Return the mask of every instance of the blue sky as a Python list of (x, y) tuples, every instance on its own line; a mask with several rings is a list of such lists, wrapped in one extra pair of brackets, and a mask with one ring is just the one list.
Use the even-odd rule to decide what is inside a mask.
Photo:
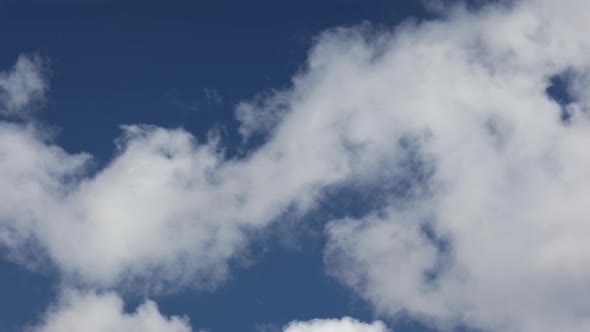
[(365, 332), (512, 331), (516, 332), (587, 331), (590, 320), (588, 223), (589, 157), (590, 45), (580, 32), (589, 30), (590, 5), (582, 0), (568, 0), (559, 5), (549, 0), (491, 1), (299, 1), (295, 2), (179, 1), (0, 1), (0, 198), (0, 331), (140, 331)]

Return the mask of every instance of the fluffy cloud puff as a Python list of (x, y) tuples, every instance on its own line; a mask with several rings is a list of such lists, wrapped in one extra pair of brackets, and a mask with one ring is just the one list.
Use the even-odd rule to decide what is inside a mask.
[[(27, 331), (34, 332), (76, 332), (80, 331), (91, 332), (102, 332), (106, 331), (113, 332), (189, 332), (193, 331), (189, 323), (188, 318), (176, 316), (167, 317), (159, 312), (157, 305), (153, 301), (148, 300), (136, 308), (134, 312), (129, 313), (125, 312), (123, 301), (115, 293), (106, 293), (84, 292), (70, 289), (62, 291), (59, 301), (50, 307), (44, 315), (40, 324), (28, 328)], [(390, 332), (382, 322), (378, 321), (368, 324), (349, 317), (338, 319), (316, 319), (308, 321), (293, 321), (280, 330), (287, 332)]]
[(307, 321), (296, 321), (289, 324), (282, 330), (285, 332), (387, 332), (389, 331), (382, 322), (377, 321), (371, 324), (364, 323), (349, 317), (345, 317), (340, 319), (318, 319)]
[(31, 332), (76, 332), (80, 331), (93, 332), (186, 332), (192, 331), (187, 319), (176, 316), (168, 317), (161, 315), (155, 303), (149, 300), (139, 306), (134, 313), (126, 313), (121, 299), (116, 295), (112, 293), (99, 294), (95, 293), (83, 293), (69, 289), (63, 293), (59, 303), (50, 308), (46, 314), (41, 324), (30, 329)]
[(10, 72), (0, 73), (0, 114), (22, 114), (28, 106), (37, 101), (43, 99), (47, 86), (46, 81), (39, 75), (42, 70), (42, 64), (39, 58), (21, 55), (18, 59), (14, 67)]

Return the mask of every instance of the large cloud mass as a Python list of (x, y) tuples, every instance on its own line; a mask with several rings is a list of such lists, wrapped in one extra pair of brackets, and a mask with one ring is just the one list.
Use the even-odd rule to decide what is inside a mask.
[[(590, 198), (590, 126), (588, 115), (590, 104), (590, 42), (584, 33), (590, 30), (590, 1), (531, 0), (486, 6), (474, 12), (455, 7), (441, 11), (442, 19), (417, 24), (408, 23), (387, 32), (365, 26), (327, 31), (318, 38), (308, 58), (306, 70), (295, 77), (291, 88), (250, 104), (242, 104), (237, 113), (245, 140), (261, 132), (268, 141), (242, 159), (226, 159), (214, 135), (202, 143), (186, 132), (140, 125), (124, 126), (116, 158), (94, 175), (86, 171), (89, 155), (68, 153), (56, 146), (32, 124), (0, 124), (0, 241), (16, 259), (27, 262), (32, 247), (41, 250), (67, 275), (90, 284), (107, 287), (139, 279), (153, 284), (208, 285), (226, 277), (228, 260), (246, 244), (246, 231), (267, 225), (287, 211), (301, 213), (313, 208), (328, 188), (371, 188), (385, 205), (360, 219), (333, 220), (327, 228), (326, 262), (331, 273), (374, 304), (379, 313), (393, 317), (406, 313), (445, 328), (460, 323), (493, 331), (590, 331), (590, 250), (587, 239), (590, 229), (587, 203)], [(38, 80), (27, 71), (35, 66), (16, 66), (11, 73), (0, 75), (1, 109), (19, 110), (45, 90)], [(556, 75), (566, 82), (568, 105), (558, 104), (546, 91)]]
[[(316, 98), (316, 103), (330, 109), (351, 109), (367, 130), (358, 132), (360, 140), (370, 148), (386, 142), (393, 144), (408, 135), (414, 139), (421, 162), (407, 176), (428, 170), (417, 186), (404, 197), (393, 198), (388, 206), (363, 218), (332, 221), (327, 228), (329, 239), (325, 258), (331, 273), (374, 304), (377, 310), (392, 317), (402, 313), (424, 318), (444, 328), (460, 323), (493, 331), (588, 331), (590, 327), (590, 248), (586, 237), (590, 234), (590, 214), (587, 206), (590, 195), (590, 166), (587, 75), (590, 45), (582, 32), (590, 29), (586, 16), (590, 11), (590, 3), (583, 1), (526, 1), (507, 7), (487, 7), (477, 13), (453, 12), (444, 20), (402, 28), (375, 41), (354, 31), (328, 36), (312, 56), (321, 59), (325, 82), (322, 87), (335, 89), (331, 95), (346, 95), (344, 102), (337, 98)], [(559, 105), (545, 91), (557, 74), (569, 84), (571, 104)]]

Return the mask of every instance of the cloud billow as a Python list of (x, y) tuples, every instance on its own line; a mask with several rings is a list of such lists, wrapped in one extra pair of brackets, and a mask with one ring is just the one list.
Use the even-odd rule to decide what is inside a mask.
[(285, 332), (390, 332), (381, 321), (377, 321), (370, 324), (358, 321), (349, 317), (345, 317), (340, 319), (316, 319), (308, 321), (294, 321), (285, 326), (283, 330)]
[(176, 316), (166, 317), (160, 313), (156, 304), (152, 301), (148, 300), (142, 304), (132, 313), (125, 313), (123, 301), (115, 293), (106, 293), (84, 292), (68, 289), (61, 294), (59, 300), (45, 313), (41, 323), (29, 328), (29, 332), (75, 332), (79, 331), (92, 332), (102, 332), (106, 331), (117, 332), (192, 332), (191, 328), (187, 318)]

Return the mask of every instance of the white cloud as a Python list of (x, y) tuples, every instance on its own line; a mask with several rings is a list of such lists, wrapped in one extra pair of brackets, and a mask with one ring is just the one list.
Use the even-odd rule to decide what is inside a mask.
[[(359, 113), (356, 129), (368, 146), (394, 143), (406, 134), (417, 138), (417, 153), (434, 173), (425, 182), (427, 193), (413, 193), (404, 198), (392, 199), (390, 206), (358, 220), (348, 219), (332, 221), (328, 227), (329, 244), (326, 251), (326, 261), (331, 273), (371, 302), (380, 313), (393, 317), (408, 314), (446, 328), (461, 323), (491, 331), (586, 331), (590, 329), (590, 295), (587, 282), (590, 278), (590, 250), (586, 236), (590, 231), (590, 215), (587, 209), (590, 159), (587, 149), (590, 136), (587, 108), (589, 87), (586, 78), (590, 45), (580, 32), (590, 28), (584, 16), (590, 12), (590, 3), (583, 1), (522, 1), (508, 7), (487, 7), (477, 14), (458, 10), (444, 20), (399, 29), (374, 41), (361, 32), (340, 32), (325, 37), (310, 59), (317, 57), (325, 83), (315, 90), (327, 89), (333, 92), (307, 101), (331, 109), (354, 109)], [(565, 71), (573, 72), (575, 102), (567, 107), (576, 112), (568, 126), (559, 120), (560, 106), (545, 93), (551, 77)], [(358, 54), (369, 54), (355, 64)], [(360, 132), (362, 121), (372, 121)], [(347, 96), (344, 103), (332, 96)]]
[(152, 301), (148, 300), (142, 304), (132, 313), (126, 313), (121, 299), (116, 295), (112, 293), (99, 294), (95, 293), (84, 293), (73, 290), (68, 290), (63, 293), (59, 302), (48, 310), (41, 324), (32, 328), (32, 332), (77, 332), (81, 331), (92, 332), (186, 332), (192, 331), (187, 318), (175, 316), (167, 317), (160, 313), (156, 304)]
[(47, 84), (41, 74), (42, 66), (40, 58), (20, 55), (13, 69), (8, 72), (0, 72), (0, 113), (14, 115), (22, 112), (33, 103), (42, 100), (47, 89)]
[(0, 127), (0, 179), (5, 200), (0, 205), (0, 240), (9, 248), (12, 256), (24, 261), (37, 255), (30, 248), (42, 249), (67, 278), (97, 287), (115, 287), (124, 284), (157, 291), (188, 284), (198, 287), (207, 287), (227, 277), (227, 261), (246, 245), (245, 235), (249, 229), (264, 227), (287, 211), (302, 213), (313, 207), (323, 188), (344, 181), (353, 173), (356, 162), (339, 135), (344, 129), (337, 126), (331, 130), (332, 114), (307, 126), (309, 109), (302, 106), (302, 111), (289, 113), (291, 120), (285, 121), (277, 129), (272, 140), (245, 158), (238, 160), (225, 159), (213, 134), (206, 142), (199, 143), (188, 132), (141, 125), (123, 126), (123, 137), (118, 139), (118, 153), (111, 163), (94, 174), (88, 174), (87, 167), (89, 156), (85, 154), (69, 154), (41, 135), (33, 126), (4, 123)]
[[(205, 142), (198, 143), (192, 135), (182, 130), (172, 130), (142, 125), (123, 126), (123, 136), (117, 140), (118, 153), (111, 163), (94, 174), (88, 170), (92, 157), (84, 153), (71, 154), (52, 143), (52, 138), (36, 124), (0, 122), (0, 195), (0, 241), (12, 258), (26, 265), (37, 263), (47, 257), (63, 272), (65, 278), (96, 287), (116, 287), (123, 284), (154, 291), (190, 284), (196, 287), (208, 287), (227, 277), (227, 262), (245, 243), (245, 233), (250, 229), (265, 226), (290, 208), (305, 210), (312, 205), (321, 187), (342, 178), (341, 160), (322, 160), (326, 146), (310, 149), (306, 156), (300, 154), (301, 145), (284, 146), (292, 139), (286, 135), (276, 142), (265, 146), (244, 160), (225, 160), (214, 134)], [(37, 61), (21, 55), (13, 72), (2, 75), (3, 106), (10, 112), (25, 110), (42, 95), (47, 85)], [(297, 166), (302, 159), (311, 167), (308, 171)]]
[(345, 317), (340, 319), (316, 319), (308, 321), (295, 321), (288, 324), (283, 330), (285, 332), (387, 332), (389, 331), (382, 322), (378, 321), (368, 324), (349, 317)]
[[(67, 276), (97, 287), (111, 287), (125, 283), (146, 286), (139, 281), (146, 281), (151, 289), (189, 283), (198, 287), (209, 286), (226, 277), (228, 260), (244, 245), (244, 234), (248, 229), (265, 226), (291, 207), (303, 211), (312, 206), (322, 186), (341, 180), (345, 176), (343, 153), (325, 151), (330, 145), (310, 148), (306, 155), (300, 154), (301, 144), (289, 146), (290, 138), (286, 136), (279, 141), (265, 146), (244, 160), (224, 160), (215, 139), (199, 144), (188, 132), (140, 125), (123, 127), (124, 134), (118, 141), (118, 153), (111, 163), (94, 175), (86, 175), (89, 156), (85, 154), (69, 154), (43, 137), (33, 126), (4, 123), (0, 126), (0, 178), (4, 199), (0, 205), (0, 238), (16, 258), (31, 257), (31, 243), (36, 243)], [(310, 168), (304, 169), (297, 166), (303, 159)], [(332, 154), (332, 159), (319, 158)]]
[[(132, 312), (126, 312), (121, 298), (113, 292), (100, 293), (66, 289), (61, 292), (59, 300), (44, 313), (40, 323), (25, 330), (32, 332), (106, 332), (189, 332), (193, 331), (186, 316), (167, 316), (160, 313), (157, 304), (149, 299), (141, 304)], [(372, 323), (365, 323), (349, 317), (344, 317), (340, 319), (315, 319), (307, 321), (293, 321), (281, 329), (285, 332), (391, 332), (382, 321), (376, 321)]]
[[(492, 331), (544, 332), (555, 331), (587, 331), (590, 327), (590, 296), (587, 282), (590, 278), (589, 216), (586, 206), (590, 195), (590, 156), (586, 145), (590, 140), (588, 76), (590, 44), (583, 32), (590, 31), (590, 2), (535, 0), (489, 6), (475, 12), (451, 8), (443, 19), (417, 24), (408, 23), (390, 31), (376, 31), (370, 27), (331, 30), (320, 36), (310, 54), (305, 71), (296, 76), (290, 89), (250, 104), (240, 116), (244, 137), (265, 129), (269, 141), (243, 159), (225, 159), (215, 138), (199, 143), (188, 132), (139, 125), (124, 127), (118, 153), (111, 163), (95, 175), (84, 175), (88, 156), (68, 154), (27, 125), (1, 124), (0, 133), (0, 191), (0, 238), (16, 257), (27, 257), (34, 241), (66, 275), (103, 288), (139, 280), (158, 285), (208, 285), (227, 277), (227, 262), (247, 243), (246, 230), (267, 226), (288, 210), (300, 214), (314, 207), (327, 189), (337, 186), (387, 188), (412, 180), (403, 197), (391, 197), (390, 205), (359, 219), (334, 220), (326, 229), (330, 241), (325, 254), (330, 272), (374, 304), (380, 314), (395, 318), (404, 313), (444, 327), (462, 323)], [(552, 76), (568, 71), (575, 102), (567, 106), (574, 114), (567, 125), (560, 121), (561, 106), (545, 94)]]

